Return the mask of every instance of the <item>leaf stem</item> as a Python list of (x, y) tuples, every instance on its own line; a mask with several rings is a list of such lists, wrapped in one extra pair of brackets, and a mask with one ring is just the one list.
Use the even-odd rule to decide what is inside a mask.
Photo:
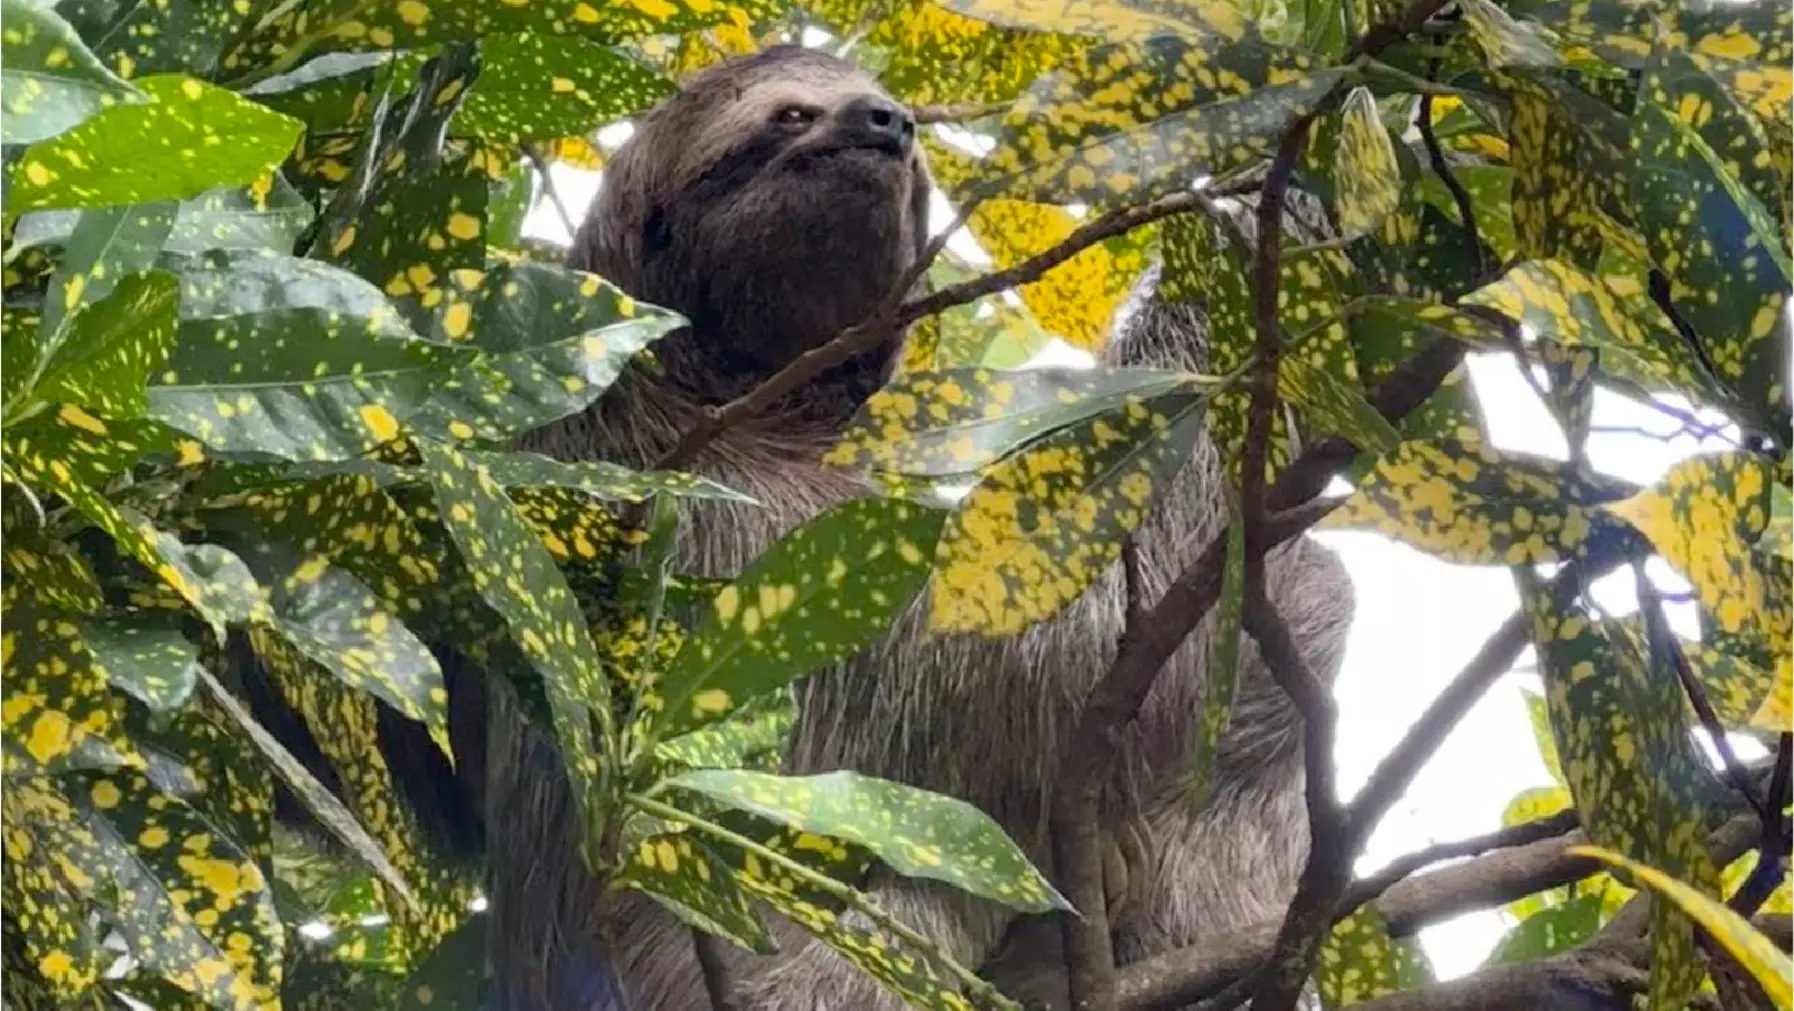
[(1013, 1009), (1017, 1007), (986, 981), (948, 956), (935, 942), (896, 919), (865, 893), (811, 868), (763, 844), (706, 819), (639, 793), (629, 793), (626, 799), (642, 811), (684, 825), (767, 861), (866, 916), (881, 928), (921, 952), (957, 977), (968, 994), (984, 1007)]

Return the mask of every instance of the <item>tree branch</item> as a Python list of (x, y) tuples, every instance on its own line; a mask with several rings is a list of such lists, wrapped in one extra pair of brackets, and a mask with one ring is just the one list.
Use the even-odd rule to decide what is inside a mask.
[[(1421, 97), (1417, 114), (1417, 126), (1432, 169), (1439, 176), (1451, 195), (1470, 239), (1474, 266), (1474, 275), (1480, 279), (1485, 271), (1482, 243), (1471, 196), (1453, 171), (1438, 139), (1432, 119), (1433, 95), (1425, 92)], [(1442, 60), (1435, 58), (1430, 63), (1427, 76), (1430, 81), (1437, 73)]]
[[(1600, 862), (1568, 853), (1570, 848), (1588, 842), (1579, 830), (1481, 854), (1476, 858), (1389, 883), (1384, 879), (1396, 866), (1353, 884), (1336, 910), (1335, 920), (1349, 914), (1375, 891), (1374, 904), (1396, 938), (1411, 936), (1425, 926), (1468, 912), (1499, 905), (1602, 872)], [(1279, 921), (1269, 920), (1126, 966), (1119, 976), (1119, 1011), (1171, 1011), (1219, 993), (1248, 975), (1270, 955), (1278, 932)], [(1729, 864), (1754, 844), (1758, 826), (1754, 814), (1734, 818), (1708, 837), (1709, 849), (1718, 865)], [(1503, 832), (1433, 848), (1448, 858), (1481, 843), (1500, 840)], [(1510, 830), (1519, 838), (1530, 832), (1547, 832), (1555, 818)], [(1409, 865), (1422, 857), (1415, 853), (1398, 862)]]
[(938, 104), (912, 106), (910, 112), (917, 125), (959, 122), (978, 119), (1004, 112), (1012, 105), (1010, 101), (989, 103)]

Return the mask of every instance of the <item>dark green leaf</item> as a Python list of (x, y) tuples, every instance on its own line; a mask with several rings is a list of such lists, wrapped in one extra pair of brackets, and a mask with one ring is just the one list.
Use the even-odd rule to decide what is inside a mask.
[(174, 206), (164, 203), (143, 206), (120, 206), (80, 212), (47, 291), (39, 340), (42, 349), (37, 360), (42, 363), (63, 343), (76, 316), (108, 294), (126, 277), (151, 267), (172, 226)]
[(733, 875), (704, 844), (694, 840), (690, 832), (666, 833), (640, 841), (619, 876), (619, 886), (634, 889), (649, 895), (688, 925), (722, 937), (748, 950), (760, 954), (775, 954), (779, 949), (751, 901), (735, 882)]
[(1598, 894), (1584, 894), (1534, 914), (1510, 930), (1498, 944), (1487, 961), (1494, 964), (1527, 962), (1574, 948), (1593, 936), (1600, 926), (1603, 908), (1602, 896)]
[(1333, 927), (1322, 946), (1315, 986), (1327, 1011), (1374, 998), (1417, 988), (1431, 981), (1431, 970), (1416, 938), (1410, 937), (1397, 941), (1390, 935), (1388, 923), (1374, 903), (1367, 903)]
[(1220, 594), (1215, 605), (1215, 619), (1209, 631), (1209, 650), (1199, 728), (1191, 764), (1191, 809), (1203, 808), (1212, 790), (1214, 757), (1229, 723), (1238, 676), (1238, 665), (1245, 582), (1244, 522), (1237, 509), (1230, 509), (1227, 530), (1227, 552), (1224, 561)]
[(680, 317), (636, 302), (595, 276), (548, 264), (522, 262), (501, 264), (488, 273), (471, 330), (462, 331), (485, 354), (439, 378), (429, 402), (410, 421), (419, 432), (443, 439), (501, 441), (585, 409), (613, 382), (633, 355), (683, 322)]
[(4, 659), (4, 735), (0, 735), (0, 757), (7, 777), (51, 774), (80, 768), (115, 768), (127, 763), (135, 751), (122, 734), (122, 706), (109, 692), (106, 674), (72, 619), (36, 609), (8, 608), (4, 618), (6, 629), (0, 636)]
[(663, 737), (721, 718), (746, 701), (779, 688), (796, 677), (853, 654), (880, 638), (926, 580), (933, 546), (943, 518), (940, 512), (898, 500), (869, 497), (836, 506), (781, 538), (717, 594), (659, 686), (658, 730)]
[(219, 76), (220, 60), (226, 46), (255, 18), (265, 13), (261, 7), (238, 0), (157, 0), (153, 2), (120, 2), (116, 0), (61, 0), (58, 7), (93, 45), (98, 56), (125, 77), (178, 72), (212, 80)]
[(175, 625), (142, 615), (114, 614), (87, 619), (80, 624), (80, 637), (112, 687), (128, 692), (155, 712), (170, 712), (182, 708), (191, 693), (197, 678), (198, 650)]
[(831, 465), (898, 474), (938, 477), (972, 474), (1042, 436), (1127, 404), (1179, 390), (1199, 388), (1199, 378), (1185, 373), (1139, 369), (1029, 369), (1005, 373), (976, 367), (902, 374), (868, 398), (824, 461)]
[(128, 419), (143, 413), (147, 407), (146, 383), (152, 373), (163, 365), (175, 344), (180, 287), (174, 276), (162, 270), (125, 277), (107, 296), (86, 306), (73, 318), (68, 335), (48, 361), (30, 396), (39, 401), (89, 408), (109, 418)]
[(670, 779), (667, 785), (694, 792), (802, 831), (843, 840), (865, 848), (901, 874), (941, 881), (1016, 909), (1032, 912), (1071, 908), (992, 818), (961, 801), (901, 784), (844, 771), (794, 778), (740, 770), (699, 770)]
[(354, 275), (310, 260), (271, 256), (244, 256), (223, 266), (182, 271), (182, 320), (177, 347), (149, 394), (151, 415), (218, 450), (265, 453), (298, 461), (357, 457), (399, 436), (401, 422), (429, 395), (437, 374), (429, 368), (454, 361), (457, 353), (416, 339), (376, 290)]
[(603, 125), (642, 110), (672, 93), (673, 84), (615, 50), (575, 37), (540, 34), (490, 35), (481, 42), (482, 68), (480, 79), (451, 124), (452, 131), (512, 145), (586, 134)]
[(1139, 526), (1158, 491), (1185, 462), (1202, 428), (1205, 398), (1192, 393), (1171, 393), (1149, 401), (1131, 399), (1121, 407), (1062, 429), (988, 470), (952, 516), (939, 540), (930, 587), (930, 623), (939, 632), (978, 632), (988, 636), (1010, 635), (1060, 612), (1111, 567), (1127, 537)]
[(5, 0), (0, 17), (6, 26), (0, 37), (0, 107), (5, 113), (0, 125), (0, 143), (29, 144), (51, 138), (85, 121), (108, 106), (144, 101), (144, 95), (109, 72), (54, 9), (31, 0)]

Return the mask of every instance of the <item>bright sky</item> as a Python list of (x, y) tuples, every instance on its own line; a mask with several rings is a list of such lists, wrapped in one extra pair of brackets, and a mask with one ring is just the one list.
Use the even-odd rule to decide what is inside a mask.
[[(1384, 754), (1519, 603), (1507, 569), (1450, 565), (1373, 533), (1327, 532), (1316, 536), (1339, 552), (1356, 586), (1357, 610), (1336, 692), (1341, 720), (1336, 753), (1341, 791), (1355, 793)], [(1402, 854), (1439, 842), (1494, 831), (1509, 800), (1522, 789), (1551, 783), (1535, 751), (1521, 687), (1539, 691), (1537, 677), (1516, 671), (1503, 678), (1463, 720), (1373, 835), (1357, 869), (1366, 874)], [(1493, 441), (1501, 448), (1564, 457), (1564, 442), (1555, 423), (1508, 358), (1485, 355), (1471, 360), (1473, 382), (1490, 416)], [(1657, 479), (1673, 462), (1696, 451), (1728, 448), (1719, 439), (1663, 441), (1640, 434), (1596, 432), (1588, 442), (1588, 459), (1598, 469), (1643, 484)], [(1501, 914), (1485, 910), (1424, 929), (1421, 940), (1439, 978), (1459, 976), (1477, 968), (1509, 926)], [(1679, 426), (1668, 417), (1615, 396), (1598, 393), (1593, 424), (1667, 433)], [(556, 165), (552, 169), (555, 187), (577, 220), (598, 191), (598, 174)], [(1629, 573), (1621, 572), (1596, 585), (1596, 597), (1614, 614), (1625, 614), (1636, 608)], [(525, 220), (526, 235), (559, 242), (569, 238), (554, 207), (542, 199)], [(968, 235), (960, 235), (948, 247), (976, 264), (989, 263)], [(932, 223), (937, 231), (949, 226), (954, 215), (937, 193)], [(627, 126), (600, 134), (601, 145), (610, 151), (629, 135)], [(1080, 353), (1055, 354), (1051, 348), (1037, 362), (1075, 365)], [(1664, 589), (1686, 589), (1674, 575), (1662, 568), (1652, 576)], [(1671, 613), (1680, 633), (1695, 635), (1691, 613)], [(1761, 754), (1752, 741), (1739, 739), (1733, 743), (1746, 759)], [(1529, 649), (1521, 671), (1532, 663)]]

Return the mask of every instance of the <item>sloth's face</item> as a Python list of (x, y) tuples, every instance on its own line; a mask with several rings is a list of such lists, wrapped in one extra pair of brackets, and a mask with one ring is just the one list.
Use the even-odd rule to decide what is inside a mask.
[(892, 99), (869, 77), (851, 65), (819, 53), (805, 51), (746, 70), (719, 87), (704, 88), (690, 98), (706, 122), (686, 135), (704, 139), (683, 153), (686, 179), (717, 193), (744, 186), (769, 174), (807, 174), (812, 185), (826, 185), (839, 179), (862, 189), (892, 187), (889, 196), (901, 198), (922, 171), (914, 119), (902, 104)]

